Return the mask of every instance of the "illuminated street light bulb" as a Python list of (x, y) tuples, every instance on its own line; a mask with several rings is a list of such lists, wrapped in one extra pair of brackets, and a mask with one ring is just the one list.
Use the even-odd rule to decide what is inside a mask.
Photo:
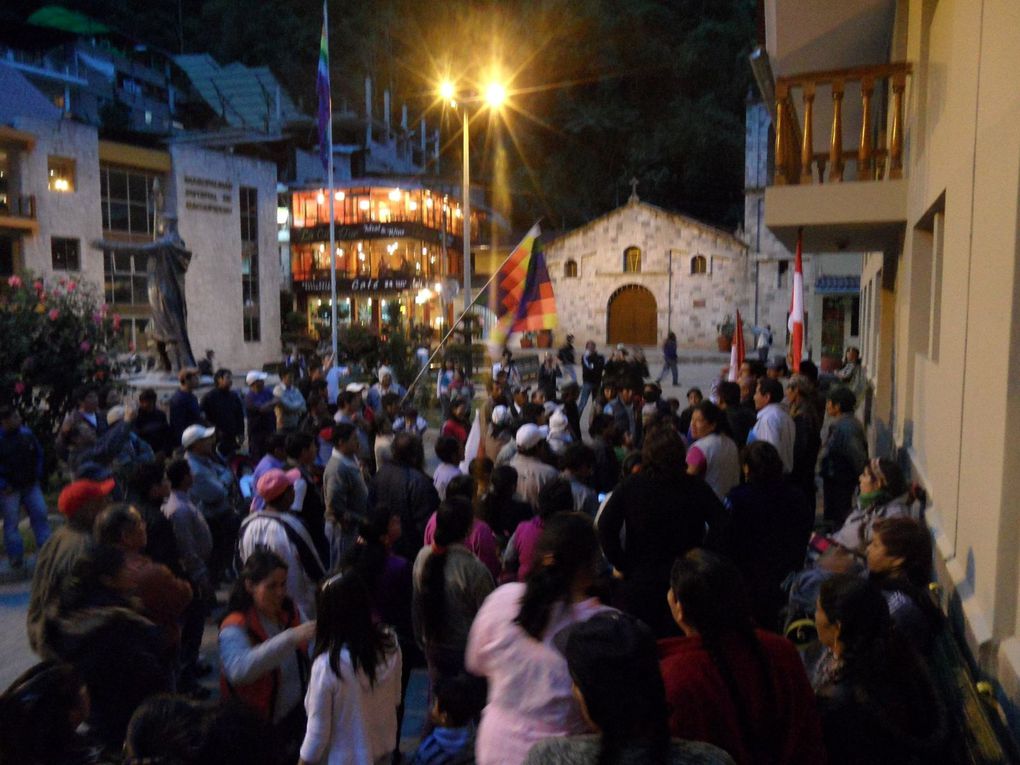
[(454, 84), (448, 80), (444, 80), (439, 87), (439, 94), (442, 100), (448, 102), (452, 103), (456, 92)]
[(335, 194), (335, 199), (338, 201), (343, 201), (345, 198), (345, 193), (342, 191), (337, 191)]
[(493, 82), (487, 86), (485, 95), (486, 101), (491, 108), (499, 109), (505, 101), (507, 95), (505, 86), (497, 82)]
[(409, 200), (407, 204), (408, 210), (414, 212), (412, 211), (416, 211), (418, 207), (417, 202), (413, 200)]
[(365, 211), (369, 209), (370, 203), (368, 199), (363, 199), (359, 201), (359, 209)]
[(325, 197), (323, 193), (319, 192), (316, 196), (316, 200), (319, 205), (324, 204), (325, 201)]
[(390, 200), (394, 202), (399, 202), (401, 198), (401, 192), (399, 188), (390, 191), (388, 195)]

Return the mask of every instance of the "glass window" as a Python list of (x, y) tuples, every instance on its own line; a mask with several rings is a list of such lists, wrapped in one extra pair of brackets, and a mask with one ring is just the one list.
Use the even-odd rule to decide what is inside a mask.
[(132, 256), (127, 253), (104, 251), (104, 296), (107, 303), (115, 305), (149, 307), (146, 265), (146, 256), (142, 255)]
[(708, 270), (708, 266), (707, 259), (702, 255), (696, 255), (691, 259), (690, 272), (692, 275), (707, 274)]
[(62, 193), (75, 191), (75, 160), (67, 158), (48, 156), (48, 190)]
[(256, 188), (240, 186), (239, 191), (240, 229), (242, 242), (241, 263), (243, 335), (246, 342), (260, 342), (260, 315), (258, 245), (258, 201)]
[(572, 260), (568, 260), (565, 264), (564, 269), (564, 276), (567, 278), (576, 278), (578, 275), (578, 270), (576, 261)]
[(52, 269), (66, 271), (80, 271), (80, 240), (69, 238), (51, 237)]
[(153, 184), (158, 178), (162, 184), (164, 179), (159, 174), (104, 165), (100, 170), (101, 201), (103, 217), (102, 223), (104, 230), (128, 233), (140, 238), (151, 239), (154, 233), (153, 206)]
[(624, 252), (624, 258), (623, 271), (626, 273), (637, 273), (641, 272), (641, 250), (637, 247), (627, 247)]

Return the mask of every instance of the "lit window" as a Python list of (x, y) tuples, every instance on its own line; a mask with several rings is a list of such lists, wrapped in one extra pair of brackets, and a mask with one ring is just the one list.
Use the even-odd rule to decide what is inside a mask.
[(59, 192), (73, 192), (75, 189), (75, 163), (73, 159), (64, 158), (52, 156), (48, 158), (48, 186), (49, 190)]
[(701, 274), (707, 274), (708, 269), (707, 266), (707, 260), (705, 256), (701, 255), (696, 255), (691, 259), (690, 272), (692, 275)]
[(627, 273), (641, 273), (641, 250), (637, 247), (627, 247), (624, 252), (623, 272)]
[(576, 261), (572, 260), (567, 260), (564, 266), (564, 278), (576, 278), (578, 275), (578, 270)]

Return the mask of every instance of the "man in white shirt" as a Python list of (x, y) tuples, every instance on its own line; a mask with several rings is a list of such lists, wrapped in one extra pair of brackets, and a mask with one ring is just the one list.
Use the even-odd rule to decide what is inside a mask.
[(763, 378), (759, 381), (753, 397), (757, 413), (757, 421), (748, 436), (748, 443), (758, 440), (770, 443), (778, 450), (783, 464), (785, 474), (791, 473), (793, 466), (796, 428), (792, 419), (781, 403), (785, 399), (782, 385), (777, 379)]
[(299, 468), (288, 471), (273, 468), (263, 474), (257, 483), (256, 490), (263, 498), (266, 504), (264, 509), (250, 514), (244, 521), (240, 530), (238, 548), (242, 563), (259, 548), (268, 549), (277, 554), (287, 565), (287, 594), (293, 601), (304, 621), (316, 619), (315, 595), (318, 582), (324, 577), (326, 569), (316, 550), (315, 544), (294, 508), (295, 502), (295, 484), (301, 477)]

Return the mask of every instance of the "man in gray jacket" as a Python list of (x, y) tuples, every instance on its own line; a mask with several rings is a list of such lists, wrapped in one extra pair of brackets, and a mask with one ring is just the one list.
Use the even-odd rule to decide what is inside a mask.
[(345, 422), (334, 426), (332, 436), (333, 452), (324, 470), (323, 479), (325, 501), (326, 535), (330, 545), (330, 570), (334, 570), (344, 553), (356, 542), (358, 523), (366, 519), (368, 491), (357, 455), (359, 448), (357, 429), (354, 424)]

